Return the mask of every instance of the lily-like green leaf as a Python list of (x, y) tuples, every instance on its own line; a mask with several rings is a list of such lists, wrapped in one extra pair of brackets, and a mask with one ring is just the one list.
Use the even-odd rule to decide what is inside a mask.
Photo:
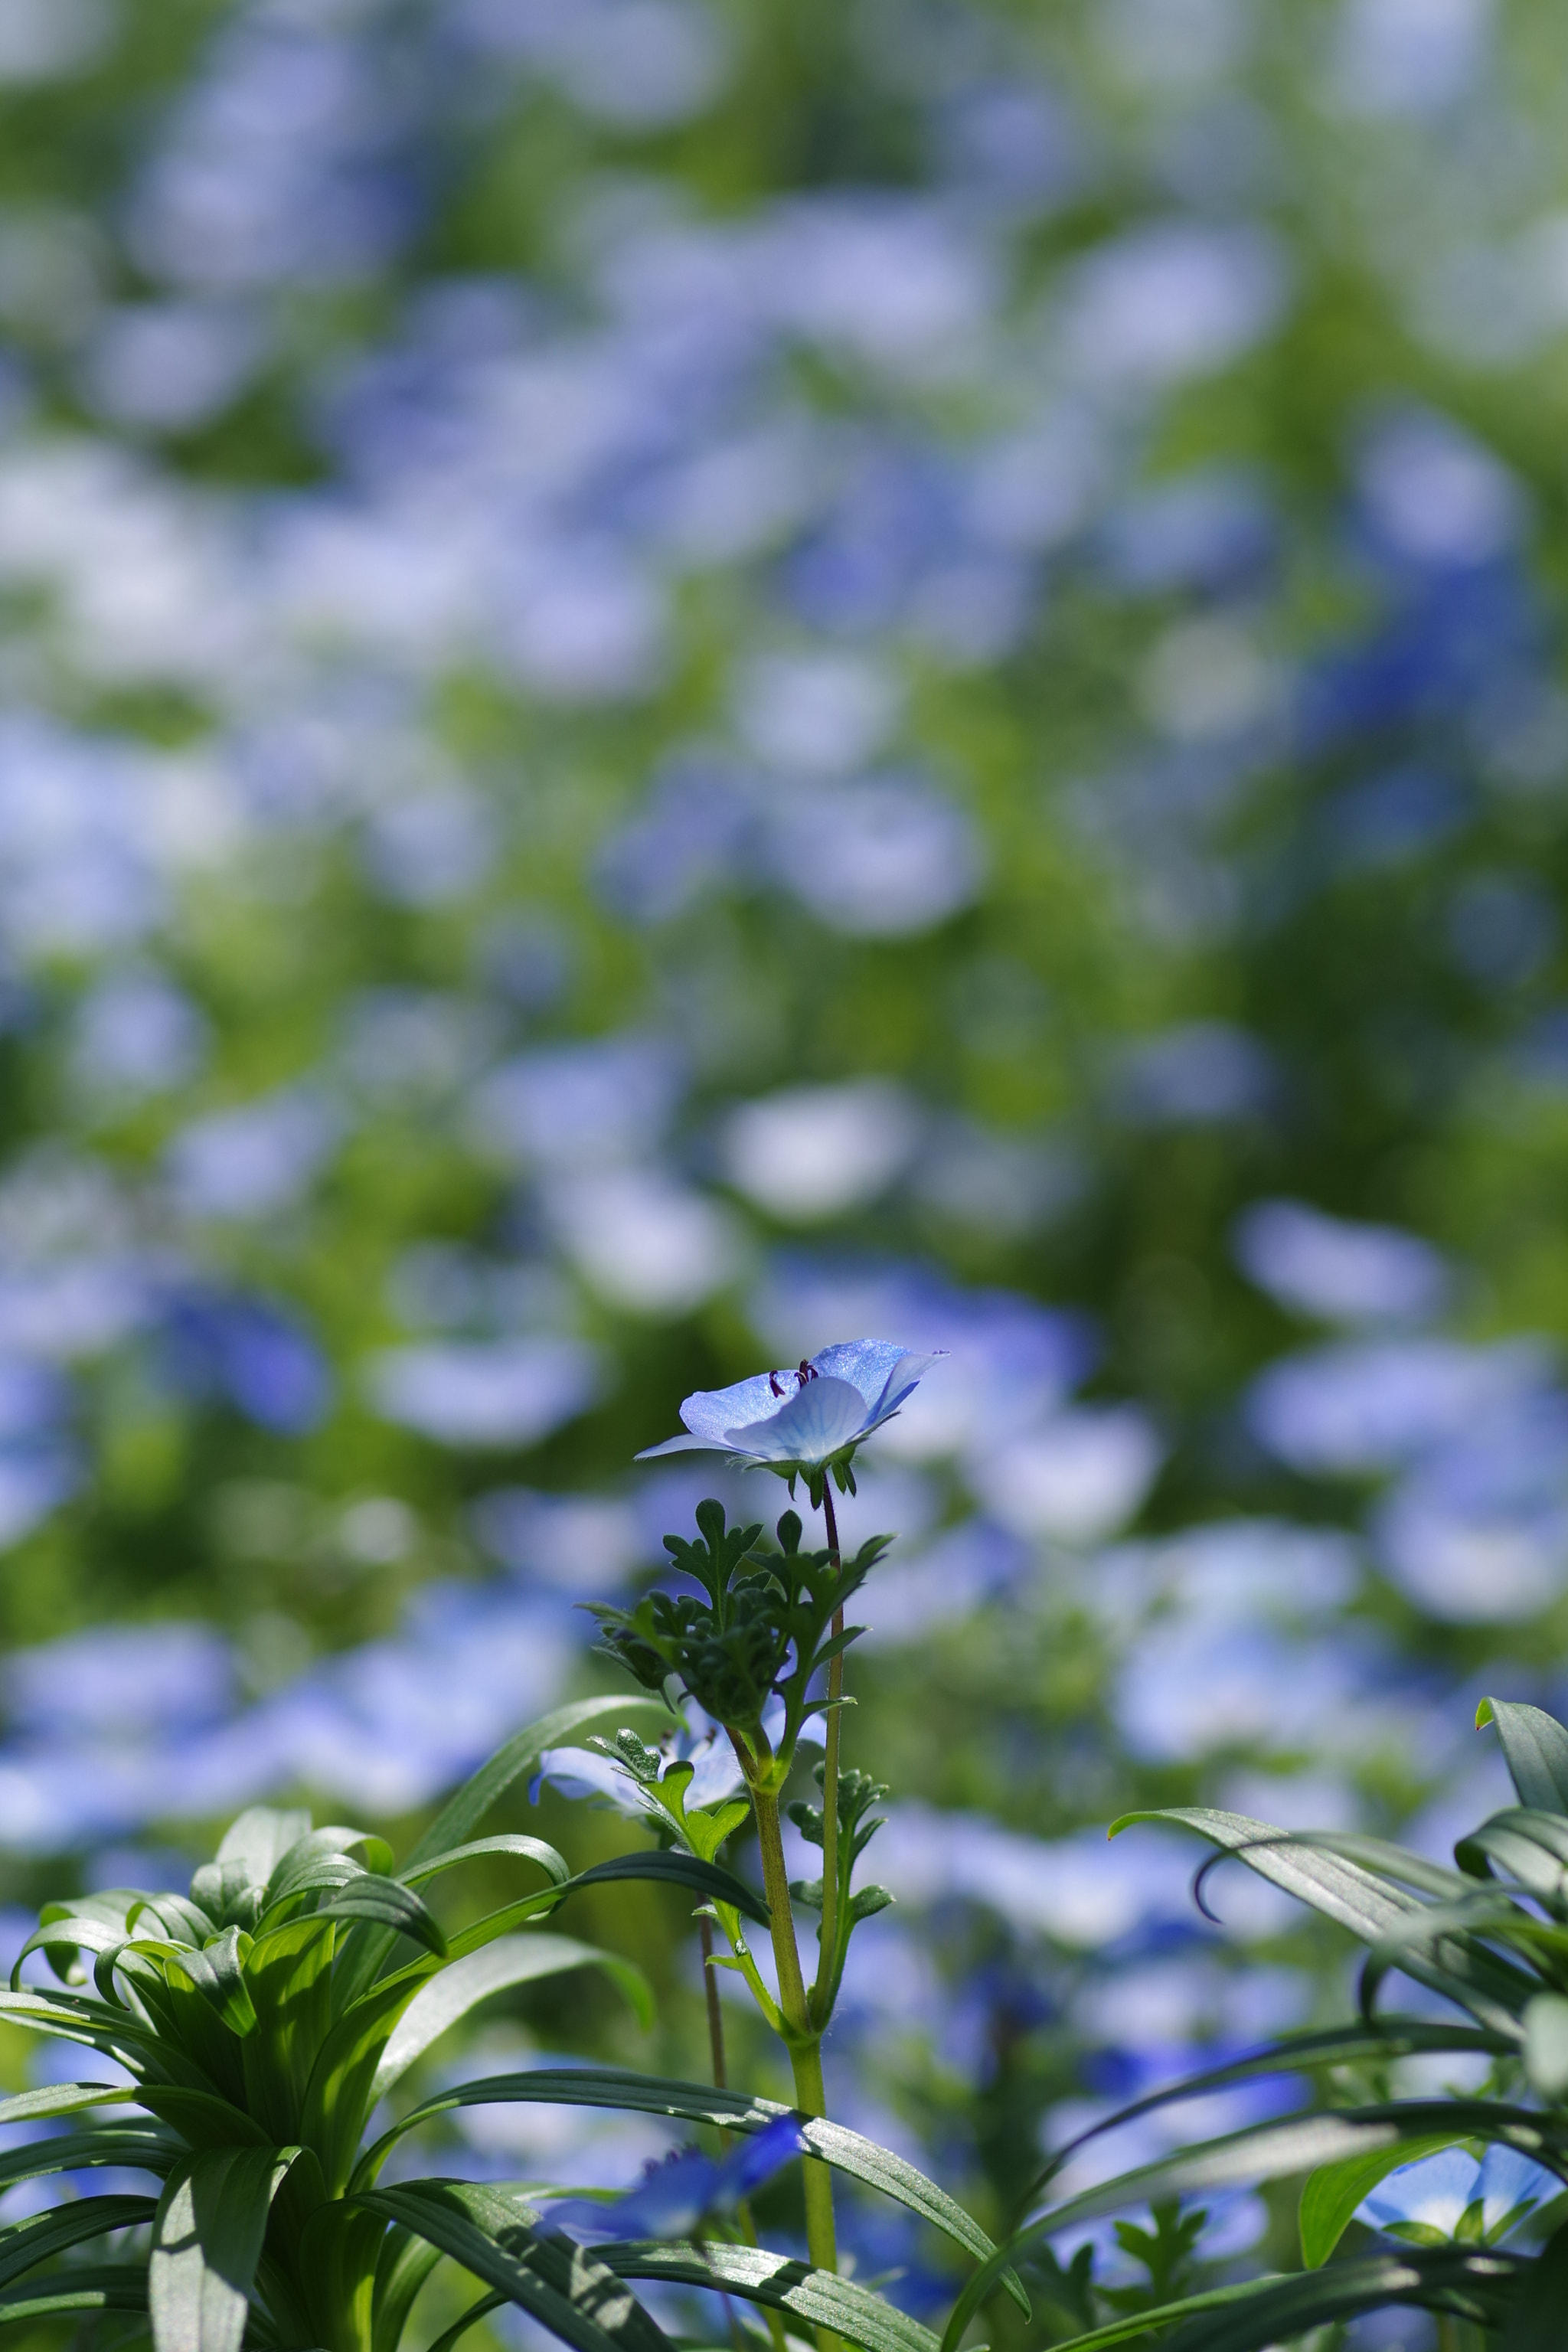
[[(441, 2250), (399, 2225), (387, 2231), (379, 2253), (372, 2295), (372, 2352), (397, 2352), (410, 2311), (422, 2285), (441, 2258)], [(486, 2308), (494, 2307), (495, 2297), (486, 2297)]]
[(670, 2352), (668, 2339), (605, 2261), (557, 2233), (540, 2231), (533, 2211), (505, 2189), (433, 2180), (363, 2192), (359, 2203), (418, 2234), (580, 2352)]
[(943, 2336), (943, 2352), (955, 2352), (972, 2318), (996, 2286), (1002, 2265), (1026, 2258), (1034, 2245), (1070, 2226), (1156, 2200), (1298, 2175), (1431, 2137), (1478, 2137), (1515, 2147), (1568, 2178), (1568, 2137), (1547, 2115), (1490, 2100), (1450, 2098), (1388, 2103), (1261, 2124), (1190, 2147), (1100, 2185), (1026, 2222), (970, 2279), (955, 2305)]
[(273, 2199), (298, 2151), (247, 2147), (237, 2149), (199, 2151), (184, 2160), (170, 2176), (155, 2211), (147, 2293), (156, 2352), (240, 2352), (248, 2315), (249, 2295)]
[[(826, 2119), (808, 2117), (770, 2100), (694, 2084), (611, 2069), (542, 2068), (470, 2082), (425, 2102), (398, 2122), (366, 2153), (354, 2175), (354, 2186), (370, 2185), (396, 2141), (435, 2116), (466, 2106), (497, 2104), (549, 2104), (660, 2115), (752, 2135), (793, 2113), (810, 2151), (835, 2168), (902, 2204), (983, 2263), (997, 2252), (988, 2236), (960, 2205), (904, 2159), (867, 2138)], [(1002, 2282), (1026, 2315), (1029, 2303), (1016, 2277), (1004, 2273)]]
[(394, 1879), (364, 1874), (354, 1878), (316, 1908), (313, 1917), (372, 1922), (396, 1934), (405, 1936), (439, 1958), (447, 1951), (447, 1937), (432, 1913), (413, 1889)]
[(96, 2311), (146, 2312), (146, 2268), (144, 2263), (74, 2265), (57, 2278), (0, 2292), (0, 2326), (23, 2325), (47, 2318)]
[(595, 2251), (618, 2277), (711, 2288), (788, 2315), (814, 2327), (826, 2329), (869, 2352), (937, 2352), (937, 2340), (931, 2332), (879, 2295), (853, 2282), (765, 2249), (713, 2242), (703, 2245), (657, 2243), (608, 2244)]
[(242, 1866), (248, 1885), (265, 1888), (281, 1860), (302, 1840), (313, 1834), (308, 1811), (256, 1806), (245, 1810), (229, 1827), (219, 1844), (216, 1859), (218, 1865)]
[(244, 1962), (251, 1948), (251, 1938), (232, 1926), (202, 1951), (168, 1949), (165, 1958), (166, 1969), (176, 1969), (208, 2002), (234, 2034), (242, 2037), (256, 2030), (257, 2016), (244, 1976)]
[(1300, 2206), (1299, 2221), (1303, 2263), (1308, 2270), (1320, 2267), (1331, 2257), (1362, 2202), (1391, 2172), (1456, 2144), (1454, 2135), (1439, 2135), (1357, 2155), (1315, 2170), (1304, 2184)]
[[(1517, 2011), (1539, 1987), (1518, 1969), (1473, 1941), (1452, 1937), (1439, 1947), (1430, 1928), (1429, 1906), (1388, 1880), (1393, 1856), (1398, 1856), (1399, 1875), (1423, 1885), (1436, 1867), (1378, 1842), (1314, 1833), (1298, 1834), (1239, 1815), (1206, 1808), (1184, 1808), (1125, 1815), (1111, 1826), (1112, 1836), (1134, 1822), (1170, 1822), (1195, 1829), (1228, 1853), (1385, 1954), (1398, 1953), (1394, 1964), (1408, 1976), (1468, 2008), (1482, 2024), (1518, 2035)], [(1381, 1864), (1375, 1872), (1350, 1855), (1377, 1846)], [(1376, 1985), (1375, 1968), (1366, 1989)], [(1413, 1934), (1402, 1933), (1414, 1921)]]
[[(669, 1728), (674, 1719), (661, 1700), (646, 1697), (606, 1696), (573, 1703), (520, 1731), (481, 1767), (446, 1805), (408, 1856), (402, 1875), (410, 1885), (424, 1864), (465, 1846), (489, 1811), (514, 1784), (535, 1771), (546, 1751), (558, 1747), (584, 1744), (590, 1734), (624, 1725), (657, 1735)], [(356, 1932), (353, 1952), (341, 1955), (336, 1970), (340, 2011), (364, 1993), (388, 1966), (395, 1940), (390, 1934), (367, 1924)], [(504, 1921), (504, 1928), (523, 1924), (520, 1916)]]
[(47, 2085), (0, 2100), (0, 2125), (26, 2122), (80, 2111), (96, 2106), (138, 2100), (139, 2095), (136, 2085), (103, 2085), (86, 2084)]
[(563, 1896), (592, 1885), (629, 1880), (651, 1880), (673, 1883), (697, 1894), (703, 1902), (726, 1902), (756, 1924), (768, 1926), (771, 1915), (761, 1895), (729, 1870), (678, 1848), (654, 1849), (628, 1852), (595, 1865), (567, 1881), (562, 1890)]
[(563, 1886), (572, 1875), (563, 1857), (544, 1841), (520, 1833), (504, 1833), (468, 1842), (420, 1862), (395, 1874), (401, 1883), (412, 1886), (423, 1885), (429, 1879), (472, 1859), (492, 1855), (514, 1856), (538, 1863), (552, 1884)]
[(370, 2092), (374, 2105), (447, 2029), (490, 1995), (553, 1975), (591, 1967), (603, 1969), (625, 1994), (645, 2030), (653, 2022), (653, 1997), (647, 1979), (635, 1963), (571, 1938), (539, 1932), (501, 1937), (486, 1947), (454, 1961), (420, 1988), (389, 2038)]
[(1532, 1706), (1487, 1697), (1481, 1700), (1475, 1718), (1478, 1727), (1496, 1724), (1507, 1765), (1521, 1806), (1562, 1815), (1568, 1814), (1568, 1732), (1553, 1717)]
[(21, 2181), (61, 2172), (108, 2167), (145, 2171), (163, 2179), (187, 2151), (172, 2133), (156, 2124), (117, 2121), (88, 2131), (39, 2137), (0, 2151), (0, 2190)]
[(670, 1728), (674, 1718), (660, 1700), (611, 1696), (581, 1701), (557, 1710), (516, 1735), (467, 1781), (443, 1810), (411, 1853), (405, 1872), (464, 1843), (496, 1802), (516, 1781), (532, 1773), (548, 1749), (584, 1743), (588, 1734), (625, 1725), (658, 1735)]
[(149, 2197), (117, 2195), (75, 2200), (0, 2228), (0, 2286), (8, 2286), (55, 2256), (76, 2245), (115, 2231), (144, 2223), (154, 2214), (154, 2200)]
[(1223, 2311), (1226, 2306), (1255, 2295), (1262, 2286), (1274, 2283), (1272, 2276), (1214, 2289), (1163, 2305), (1152, 2311), (1140, 2310), (1068, 2339), (1058, 2339), (1052, 2352), (1109, 2352), (1109, 2347), (1134, 2342), (1186, 2317)]
[(1338, 2324), (1391, 2306), (1463, 2312), (1485, 2326), (1500, 2324), (1514, 2304), (1519, 2281), (1530, 2265), (1499, 2249), (1445, 2246), (1374, 2255), (1263, 2283), (1220, 2313), (1191, 2318), (1162, 2340), (1161, 2352), (1264, 2352), (1282, 2343), (1298, 2341), (1307, 2331)]
[(1156, 2109), (1264, 2077), (1360, 2063), (1382, 2064), (1409, 2055), (1510, 2055), (1518, 2048), (1513, 2039), (1468, 2026), (1439, 2024), (1390, 2015), (1373, 2021), (1288, 2036), (1245, 2057), (1190, 2076), (1115, 2111), (1064, 2144), (1035, 2177), (1020, 2200), (1019, 2210), (1027, 2212), (1051, 2180), (1084, 2146)]
[(1310, 1844), (1299, 1844), (1288, 1832), (1249, 1817), (1210, 1808), (1179, 1808), (1128, 1813), (1110, 1824), (1110, 1836), (1139, 1823), (1171, 1822), (1195, 1830), (1258, 1874), (1339, 1923), (1364, 1941), (1373, 1942), (1405, 1915), (1421, 1907), (1413, 1897), (1393, 1889), (1369, 1869)]

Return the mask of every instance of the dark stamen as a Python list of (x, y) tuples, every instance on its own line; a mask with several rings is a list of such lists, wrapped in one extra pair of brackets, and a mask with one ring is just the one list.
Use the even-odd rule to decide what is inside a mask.
[(808, 1381), (816, 1379), (818, 1375), (815, 1368), (808, 1360), (803, 1359), (800, 1363), (796, 1374), (798, 1387), (802, 1389), (807, 1384)]
[(780, 1383), (776, 1373), (770, 1372), (769, 1379), (770, 1390), (774, 1396), (781, 1398), (784, 1395), (784, 1391)]

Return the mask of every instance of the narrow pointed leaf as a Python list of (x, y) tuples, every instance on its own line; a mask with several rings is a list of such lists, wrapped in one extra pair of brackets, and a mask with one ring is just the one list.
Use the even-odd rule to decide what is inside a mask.
[(49, 2085), (0, 2099), (0, 2126), (52, 2117), (97, 2106), (139, 2100), (137, 2085), (103, 2085), (86, 2084)]
[(1288, 1832), (1247, 1816), (1208, 1808), (1179, 1808), (1129, 1813), (1110, 1825), (1112, 1837), (1130, 1825), (1149, 1822), (1173, 1822), (1196, 1830), (1254, 1870), (1367, 1941), (1373, 1941), (1408, 1912), (1421, 1907), (1409, 1896), (1392, 1891), (1383, 1880), (1360, 1865), (1309, 1846), (1298, 1847)]
[(1394, 2306), (1454, 2310), (1457, 2299), (1490, 2324), (1510, 2309), (1523, 2266), (1516, 2255), (1459, 2245), (1382, 2253), (1267, 2282), (1221, 2313), (1188, 2320), (1161, 2342), (1161, 2352), (1267, 2352), (1286, 2342), (1295, 2343), (1308, 2331)]
[(772, 1916), (760, 1895), (723, 1866), (704, 1861), (676, 1847), (668, 1850), (651, 1849), (618, 1855), (576, 1874), (562, 1888), (563, 1896), (591, 1885), (632, 1880), (649, 1880), (673, 1883), (697, 1894), (701, 1900), (727, 1902), (754, 1923), (767, 1927)]
[[(441, 2258), (441, 2250), (398, 2225), (386, 2233), (378, 2260), (372, 2294), (372, 2352), (397, 2352), (411, 2307), (426, 2278)], [(485, 2308), (493, 2307), (494, 2297), (486, 2297)]]
[(149, 2266), (148, 2297), (156, 2352), (241, 2352), (249, 2307), (249, 2295), (274, 2195), (297, 2151), (249, 2147), (197, 2152), (172, 2173), (157, 2207)]
[(710, 2288), (786, 2314), (812, 2326), (829, 2330), (869, 2352), (939, 2352), (933, 2333), (879, 2296), (851, 2281), (763, 2248), (711, 2242), (703, 2246), (660, 2243), (608, 2245), (595, 2250), (617, 2276)]
[[(355, 2174), (355, 2185), (370, 2182), (398, 2139), (437, 2116), (465, 2106), (496, 2104), (562, 2105), (666, 2116), (749, 2134), (762, 2131), (783, 2116), (793, 2115), (812, 2153), (847, 2176), (895, 2200), (984, 2263), (997, 2252), (988, 2236), (960, 2205), (903, 2158), (837, 2124), (804, 2116), (776, 2102), (708, 2086), (610, 2069), (542, 2068), (463, 2084), (412, 2110), (367, 2153)], [(1026, 2314), (1028, 2298), (1009, 2273), (1001, 2281)]]
[(59, 2315), (105, 2310), (144, 2314), (146, 2307), (146, 2264), (74, 2265), (54, 2278), (0, 2292), (0, 2326), (22, 2325)]
[(1363, 2063), (1384, 2063), (1408, 2055), (1511, 2055), (1518, 2050), (1515, 2040), (1471, 2027), (1441, 2025), (1390, 2015), (1374, 2021), (1289, 2036), (1244, 2057), (1187, 2077), (1115, 2111), (1064, 2144), (1035, 2178), (1020, 2200), (1019, 2210), (1028, 2210), (1051, 2180), (1083, 2147), (1150, 2113), (1188, 2098), (1203, 2096), (1264, 2077)]
[(6, 2286), (71, 2247), (115, 2231), (144, 2223), (153, 2216), (156, 2204), (150, 2197), (117, 2195), (90, 2198), (70, 2202), (0, 2228), (0, 2286)]
[(302, 1810), (281, 1810), (257, 1805), (243, 1811), (228, 1828), (217, 1849), (216, 1865), (237, 1864), (243, 1868), (248, 1884), (264, 1888), (285, 1854), (311, 1832), (310, 1813)]
[(1159, 2200), (1288, 2177), (1433, 2137), (1479, 2137), (1513, 2147), (1562, 2172), (1568, 2167), (1562, 2134), (1549, 2116), (1489, 2100), (1450, 2099), (1400, 2102), (1257, 2125), (1135, 2168), (1069, 2200), (1026, 2222), (970, 2279), (953, 2308), (942, 2339), (944, 2352), (955, 2352), (972, 2318), (994, 2288), (1003, 2264), (1026, 2256), (1032, 2246), (1070, 2226)]
[(434, 1855), (395, 1874), (402, 1884), (414, 1886), (469, 1860), (490, 1855), (514, 1856), (538, 1863), (553, 1885), (564, 1885), (571, 1875), (568, 1864), (556, 1850), (542, 1840), (519, 1833), (505, 1833), (469, 1842)]
[(187, 2152), (180, 2141), (157, 2124), (116, 2123), (88, 2131), (42, 2137), (0, 2150), (0, 2190), (29, 2179), (101, 2167), (145, 2171), (162, 2179)]
[(652, 1990), (636, 1963), (571, 1938), (539, 1932), (500, 1937), (479, 1950), (454, 1960), (418, 1990), (389, 2038), (372, 2086), (371, 2103), (376, 2102), (447, 2030), (490, 1995), (557, 1974), (591, 1967), (601, 1969), (624, 1993), (646, 2031), (653, 2021)]
[(412, 1852), (406, 1869), (463, 1843), (506, 1790), (535, 1769), (545, 1752), (559, 1746), (582, 1745), (590, 1733), (624, 1726), (658, 1735), (670, 1728), (674, 1719), (663, 1702), (647, 1697), (610, 1696), (579, 1702), (558, 1710), (520, 1732), (487, 1761), (453, 1797)]
[(531, 2210), (503, 2190), (448, 2182), (423, 2182), (362, 2193), (359, 2203), (425, 2238), (483, 2283), (500, 2292), (579, 2352), (669, 2352), (668, 2339), (603, 2260), (556, 2233), (541, 2232)]

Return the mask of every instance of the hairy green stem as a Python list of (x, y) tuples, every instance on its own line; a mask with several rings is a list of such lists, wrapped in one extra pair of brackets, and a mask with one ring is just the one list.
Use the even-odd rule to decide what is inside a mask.
[[(795, 1937), (776, 1794), (754, 1788), (752, 1792), (779, 1983), (780, 2003), (788, 2032), (785, 2037), (794, 2075), (797, 2106), (808, 2116), (824, 2116), (826, 2104), (820, 2053), (820, 2036), (812, 2027)], [(837, 2245), (830, 2170), (816, 2158), (806, 2158), (802, 2163), (808, 2248), (814, 2268), (837, 2272)], [(819, 2330), (820, 2352), (837, 2352), (837, 2337)]]
[[(826, 2025), (832, 1990), (837, 1927), (837, 1853), (838, 1839), (837, 1792), (839, 1775), (841, 1706), (843, 1685), (843, 1655), (840, 1652), (830, 1661), (826, 1728), (823, 1794), (823, 1890), (818, 1967), (811, 1998), (811, 2013), (819, 2031)], [(841, 1556), (829, 1473), (825, 1475), (823, 1490), (825, 1526), (836, 1573), (841, 1568)], [(836, 1638), (843, 1633), (843, 1610), (835, 1611), (832, 1631)]]

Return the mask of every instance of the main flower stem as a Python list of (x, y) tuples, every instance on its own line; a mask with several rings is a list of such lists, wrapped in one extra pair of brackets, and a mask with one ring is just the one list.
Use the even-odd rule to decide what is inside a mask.
[[(786, 2040), (794, 2077), (797, 2106), (809, 2116), (823, 2116), (826, 2107), (819, 2034), (811, 2022), (799, 1957), (784, 1853), (776, 1793), (753, 1788), (752, 1791), (779, 1987), (780, 2004), (789, 2032)], [(837, 2244), (830, 2170), (816, 2158), (806, 2158), (802, 2165), (808, 2247), (814, 2268), (837, 2272)], [(831, 2352), (838, 2339), (819, 2331), (821, 2352)]]
[[(841, 1651), (829, 1662), (828, 1708), (826, 1717), (823, 1796), (823, 1890), (818, 1966), (811, 2000), (812, 2015), (819, 2030), (826, 2025), (832, 1990), (837, 1927), (838, 1877), (837, 1860), (838, 1829), (837, 1801), (843, 1685), (843, 1656)], [(841, 1555), (831, 1487), (831, 1472), (824, 1475), (823, 1499), (825, 1528), (836, 1573), (841, 1567)], [(836, 1639), (845, 1630), (842, 1607), (834, 1612), (832, 1630)]]
[[(711, 1965), (713, 1951), (711, 1923), (705, 1917), (699, 1922), (710, 2040), (712, 2077), (716, 2089), (727, 2089), (727, 2066), (723, 2026), (716, 1973)], [(735, 2209), (736, 2220), (745, 2242), (754, 2249), (759, 2242), (748, 2200), (740, 2200)], [(775, 2352), (787, 2352), (786, 2335), (781, 2313), (770, 2306), (763, 2310)], [(744, 2337), (728, 2296), (722, 2299), (736, 2352), (744, 2352)], [(728, 2152), (732, 2137), (721, 2125), (717, 2133), (721, 2155)]]

